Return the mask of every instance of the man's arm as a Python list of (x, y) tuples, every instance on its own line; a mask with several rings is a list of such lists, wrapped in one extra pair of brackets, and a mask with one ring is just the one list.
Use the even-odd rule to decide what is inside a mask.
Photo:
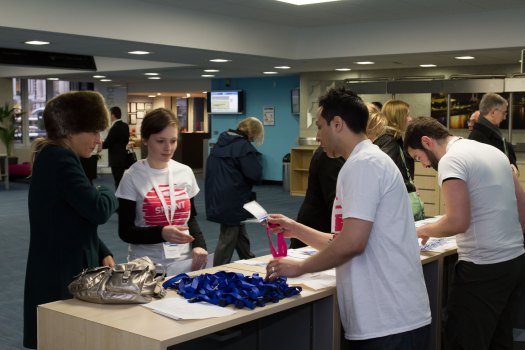
[(520, 223), (522, 227), (522, 229), (525, 233), (525, 192), (522, 187), (516, 175), (516, 174), (513, 173), (513, 178), (515, 187), (515, 191), (517, 202), (517, 206), (519, 218)]
[(445, 214), (441, 219), (434, 223), (428, 224), (417, 228), (417, 233), (419, 237), (424, 239), (430, 237), (446, 237), (455, 235), (466, 231), (470, 225), (470, 198), (466, 182), (462, 180), (453, 178), (445, 180), (442, 185), (442, 193), (445, 204)]

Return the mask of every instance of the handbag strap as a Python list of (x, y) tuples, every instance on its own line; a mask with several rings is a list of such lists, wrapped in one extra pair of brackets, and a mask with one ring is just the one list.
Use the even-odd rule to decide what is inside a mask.
[(405, 160), (403, 148), (399, 147), (401, 158), (405, 168), (409, 181), (409, 183), (415, 186), (411, 177), (411, 175)]
[(281, 277), (271, 282), (266, 281), (264, 278), (255, 273), (250, 277), (239, 273), (220, 271), (213, 274), (204, 273), (198, 276), (189, 276), (186, 274), (180, 274), (164, 282), (163, 287), (174, 289), (191, 303), (201, 301), (205, 301), (215, 305), (224, 306), (231, 304), (238, 308), (246, 307), (252, 309), (258, 306), (262, 307), (268, 302), (277, 302), (284, 298), (299, 294), (303, 289), (300, 287), (289, 287), (286, 282), (286, 278)]

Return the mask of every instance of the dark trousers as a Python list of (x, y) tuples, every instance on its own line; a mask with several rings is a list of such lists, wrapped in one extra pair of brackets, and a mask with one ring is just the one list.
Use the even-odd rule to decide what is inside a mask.
[(401, 333), (375, 338), (363, 340), (344, 340), (341, 349), (356, 350), (422, 350), (427, 349), (430, 333), (430, 325), (429, 325), (413, 330)]
[(215, 251), (213, 265), (217, 266), (230, 263), (235, 248), (241, 260), (242, 259), (248, 259), (256, 257), (250, 250), (250, 241), (244, 224), (238, 225), (229, 225), (221, 224), (220, 229), (220, 236)]
[(475, 350), (494, 349), (513, 349), (513, 339), (512, 330), (517, 311), (520, 296), (522, 292), (525, 279), (525, 254), (520, 257), (496, 264), (479, 265), (464, 261), (458, 261), (455, 266), (448, 301), (445, 330), (447, 349), (471, 349)]
[(118, 167), (112, 166), (111, 169), (112, 174), (114, 179), (115, 189), (116, 191), (122, 178), (125, 170), (126, 170), (125, 167)]

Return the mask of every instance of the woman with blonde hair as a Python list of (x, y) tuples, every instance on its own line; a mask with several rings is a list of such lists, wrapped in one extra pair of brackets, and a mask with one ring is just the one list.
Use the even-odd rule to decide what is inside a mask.
[(262, 166), (259, 153), (251, 142), (261, 145), (264, 141), (264, 128), (260, 120), (254, 117), (248, 117), (239, 122), (235, 130), (231, 129), (220, 134), (216, 144), (211, 151), (206, 163), (205, 186), (205, 202), (207, 219), (214, 222), (220, 223), (220, 234), (214, 256), (214, 266), (230, 263), (235, 248), (241, 260), (255, 257), (250, 248), (250, 241), (244, 224), (240, 223), (252, 216), (242, 206), (253, 199), (252, 186), (262, 181)]

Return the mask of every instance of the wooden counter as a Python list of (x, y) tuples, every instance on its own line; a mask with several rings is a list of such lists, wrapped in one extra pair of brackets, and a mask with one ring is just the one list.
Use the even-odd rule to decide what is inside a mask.
[[(40, 305), (38, 309), (38, 348), (42, 350), (123, 349), (127, 350), (194, 349), (216, 348), (225, 349), (269, 349), (273, 350), (288, 349), (340, 349), (341, 329), (335, 287), (316, 291), (304, 287), (301, 294), (281, 301), (251, 310), (247, 309), (236, 309), (236, 313), (230, 316), (200, 320), (175, 320), (159, 315), (140, 305), (105, 305), (89, 303), (73, 299)], [(430, 301), (433, 320), (431, 343), (428, 349), (441, 349), (441, 310), (444, 304), (442, 291), (447, 287), (447, 257), (454, 257), (455, 249), (444, 253), (422, 253), (422, 263)], [(238, 272), (248, 275), (256, 272), (264, 276), (264, 268), (235, 263), (200, 271), (198, 273), (212, 273), (222, 270)], [(167, 297), (179, 297), (174, 290), (169, 290)], [(258, 261), (270, 259), (267, 257), (254, 258)]]

